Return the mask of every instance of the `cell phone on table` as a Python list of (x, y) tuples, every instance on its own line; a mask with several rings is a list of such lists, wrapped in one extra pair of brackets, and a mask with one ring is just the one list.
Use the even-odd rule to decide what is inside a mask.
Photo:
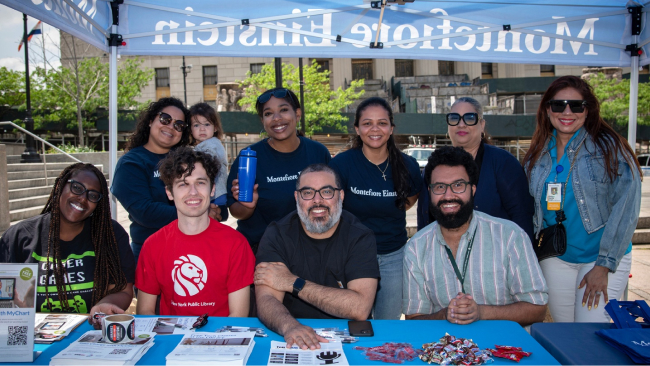
[(372, 325), (370, 321), (348, 321), (349, 332), (351, 336), (364, 337), (370, 337), (374, 336), (374, 333)]

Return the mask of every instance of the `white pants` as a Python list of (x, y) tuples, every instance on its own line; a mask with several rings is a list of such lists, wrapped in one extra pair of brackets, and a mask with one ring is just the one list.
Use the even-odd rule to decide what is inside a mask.
[[(555, 257), (541, 261), (540, 265), (549, 289), (549, 309), (555, 322), (609, 322), (610, 318), (605, 309), (604, 295), (599, 296), (598, 308), (593, 307), (589, 311), (587, 305), (582, 306), (582, 301), (586, 286), (580, 289), (578, 287), (584, 276), (595, 266), (595, 262), (585, 263), (569, 263)], [(626, 286), (631, 268), (632, 256), (631, 252), (623, 257), (615, 273), (609, 273), (607, 291), (609, 299), (620, 299)]]

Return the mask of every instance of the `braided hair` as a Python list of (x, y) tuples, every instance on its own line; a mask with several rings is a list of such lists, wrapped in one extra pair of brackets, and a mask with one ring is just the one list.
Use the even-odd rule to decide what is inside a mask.
[[(395, 203), (400, 210), (404, 210), (408, 201), (411, 177), (401, 152), (397, 146), (393, 134), (388, 137), (387, 145), (395, 191), (397, 195)], [(395, 127), (392, 109), (385, 99), (377, 97), (372, 97), (361, 102), (356, 111), (355, 117), (354, 126), (358, 127), (364, 110), (372, 106), (378, 106), (383, 108), (387, 112), (391, 126)], [(353, 141), (352, 148), (362, 149), (364, 143), (358, 134)]]
[[(127, 285), (127, 281), (121, 267), (117, 241), (112, 226), (108, 186), (104, 175), (94, 165), (86, 163), (77, 163), (66, 167), (55, 181), (53, 189), (41, 214), (51, 213), (51, 218), (47, 243), (46, 278), (49, 278), (52, 272), (54, 276), (58, 295), (64, 312), (68, 312), (72, 310), (68, 304), (67, 292), (65, 288), (66, 284), (67, 272), (62, 260), (60, 242), (60, 197), (67, 182), (81, 171), (87, 171), (93, 173), (97, 178), (101, 187), (102, 199), (97, 203), (96, 207), (89, 218), (91, 226), (91, 236), (95, 254), (95, 263), (93, 293), (91, 307), (107, 295), (122, 291)], [(50, 301), (49, 286), (45, 285), (47, 308), (52, 312), (52, 302)], [(113, 284), (115, 285), (113, 289), (108, 288)]]

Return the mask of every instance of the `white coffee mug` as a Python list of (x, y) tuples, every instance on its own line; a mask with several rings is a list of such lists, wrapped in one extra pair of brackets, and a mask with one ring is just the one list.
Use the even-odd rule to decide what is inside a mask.
[(120, 315), (115, 315), (107, 316), (102, 319), (102, 331), (103, 341), (109, 343), (127, 343), (133, 341), (135, 337), (135, 318), (131, 315), (126, 315), (122, 314)]

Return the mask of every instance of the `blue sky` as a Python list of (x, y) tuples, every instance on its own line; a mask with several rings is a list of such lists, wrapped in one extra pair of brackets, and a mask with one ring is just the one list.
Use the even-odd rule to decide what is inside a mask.
[[(23, 34), (23, 14), (3, 5), (0, 5), (0, 67), (4, 66), (12, 70), (24, 71), (24, 49), (18, 50), (19, 43)], [(49, 62), (52, 66), (56, 66), (60, 65), (59, 56), (59, 35), (58, 30), (44, 23), (44, 33), (46, 56)], [(30, 66), (30, 71), (36, 62), (43, 67), (42, 35), (32, 37), (30, 44), (29, 52), (31, 61)], [(38, 20), (28, 16), (28, 33)]]

